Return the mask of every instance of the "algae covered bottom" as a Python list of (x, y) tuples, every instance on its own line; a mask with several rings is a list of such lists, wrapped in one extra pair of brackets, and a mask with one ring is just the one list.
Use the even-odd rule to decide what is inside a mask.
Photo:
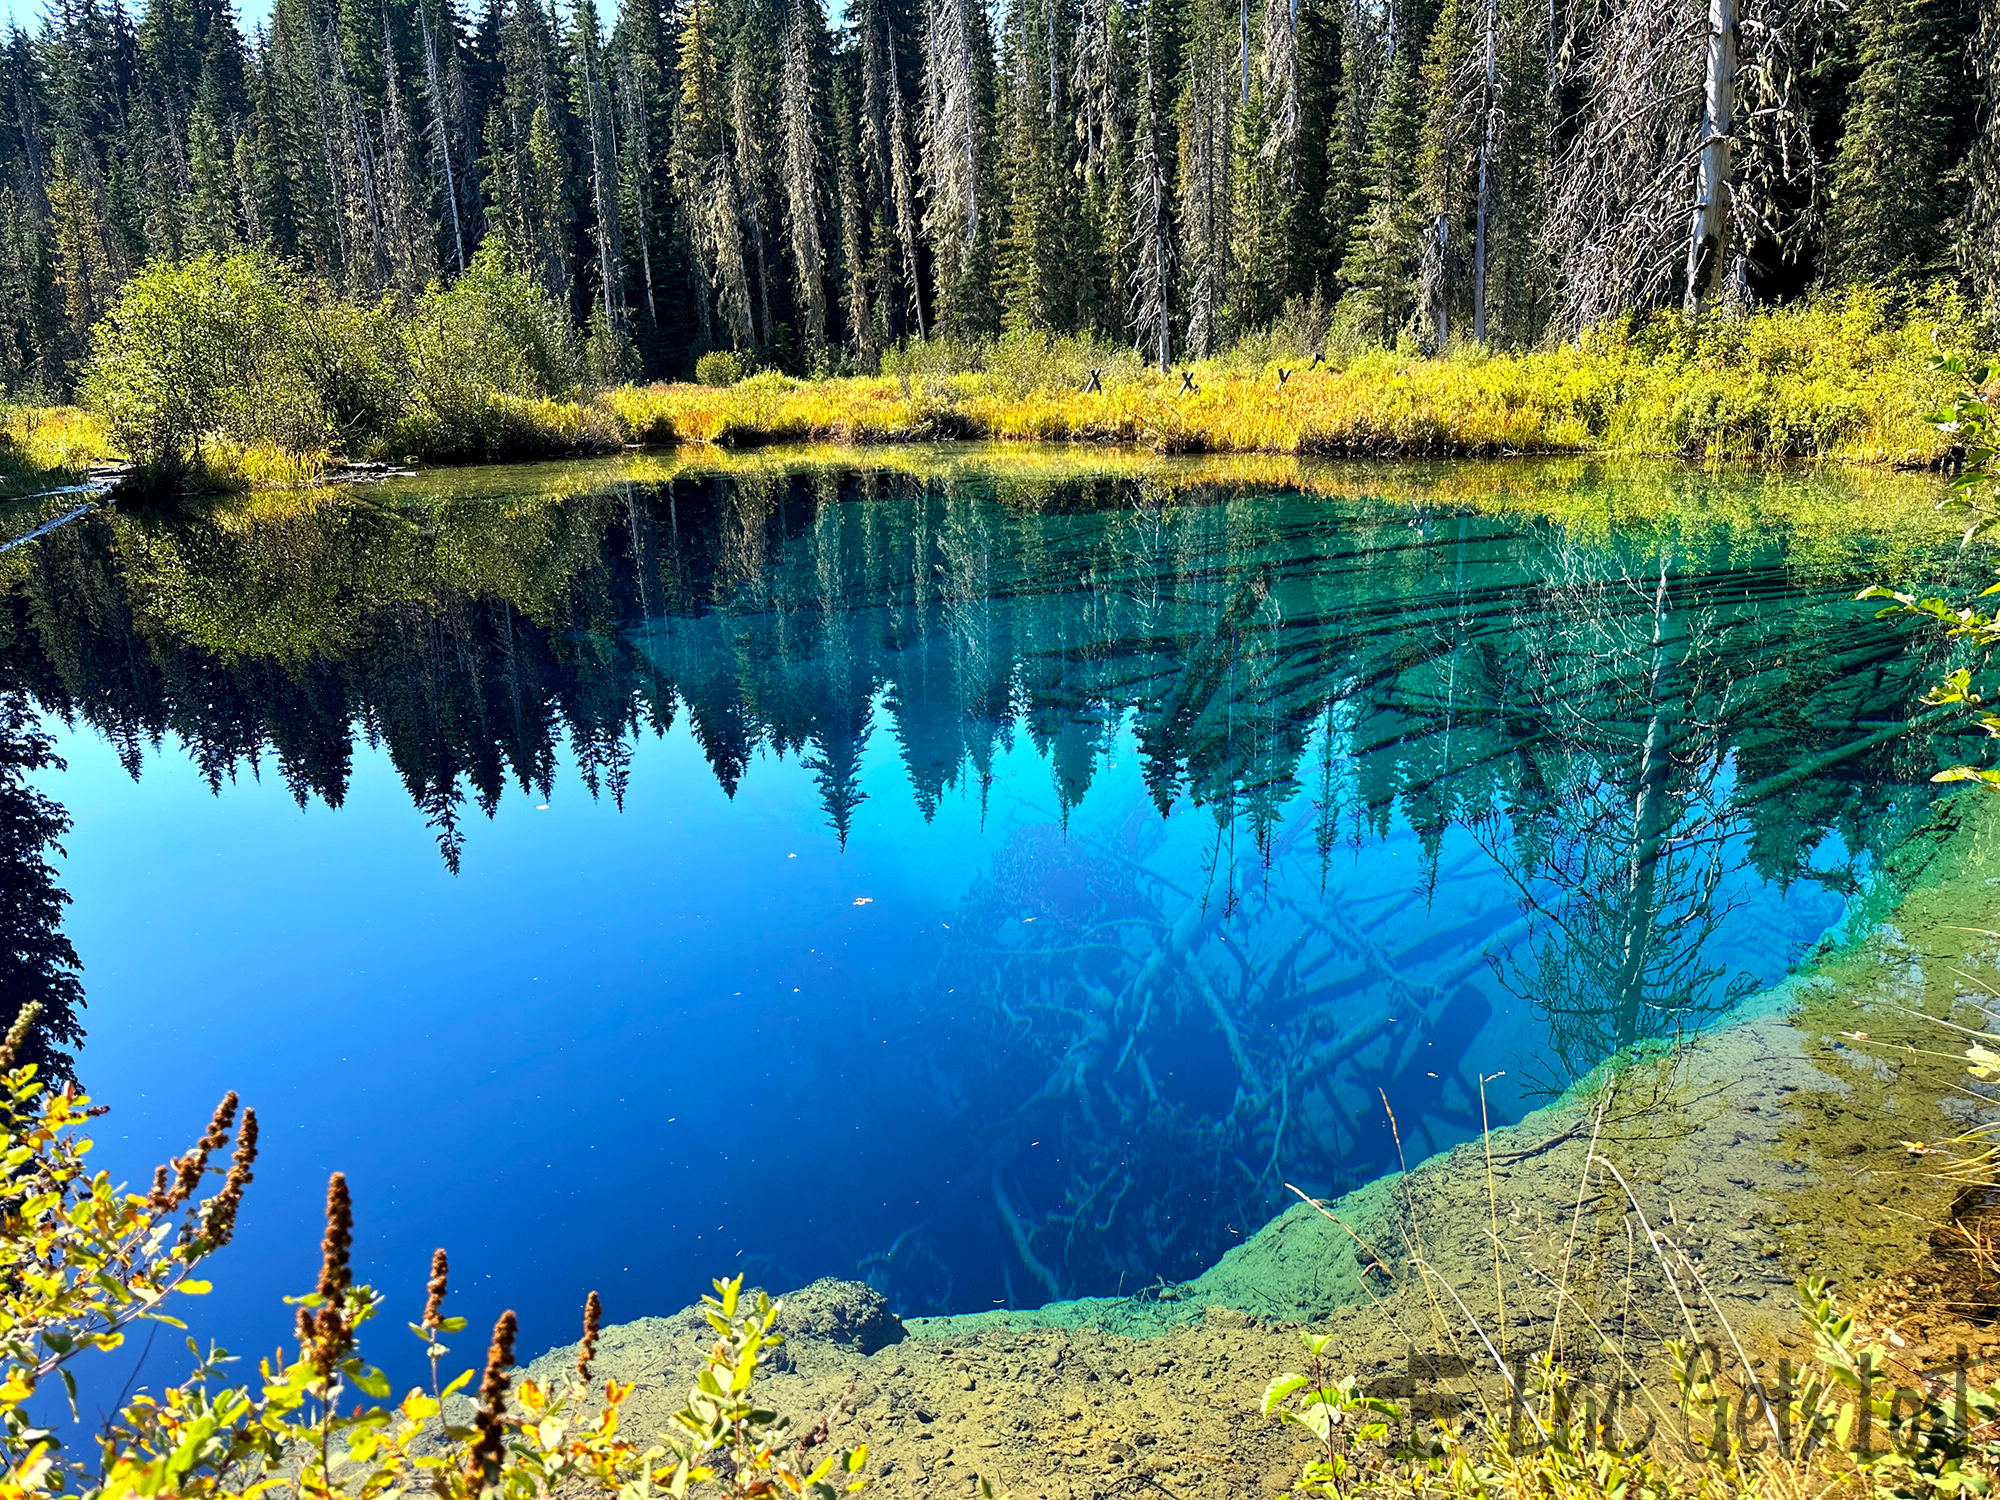
[(338, 492), (89, 517), (0, 560), (9, 605), (4, 672), (57, 726), (69, 768), (41, 780), (76, 820), (63, 870), (92, 1000), (82, 1074), (122, 1109), (108, 1164), (136, 1181), (226, 1086), (258, 1105), (270, 1141), (235, 1275), (203, 1328), (239, 1348), (267, 1342), (278, 1293), (301, 1291), (324, 1172), (345, 1169), (356, 1192), (361, 1275), (416, 1293), (431, 1246), (446, 1243), (474, 1297), (519, 1307), (530, 1344), (554, 1342), (591, 1286), (616, 1314), (675, 1306), (717, 1270), (784, 1287), (829, 1275), (870, 1282), (902, 1316), (1018, 1309), (1077, 1296), (1163, 1295), (1209, 1269), (1291, 1201), (1285, 1183), (1339, 1195), (1557, 1097), (1604, 1062), (1711, 1026), (1886, 909), (1885, 859), (1933, 816), (1930, 774), (1952, 750), (1908, 729), (1934, 665), (1851, 595), (1883, 574), (1934, 582), (1964, 569), (1914, 481), (1859, 495), (1824, 477), (1556, 467), (1365, 471), (1031, 455), (871, 457), (861, 469), (769, 453), (749, 462), (496, 470)]

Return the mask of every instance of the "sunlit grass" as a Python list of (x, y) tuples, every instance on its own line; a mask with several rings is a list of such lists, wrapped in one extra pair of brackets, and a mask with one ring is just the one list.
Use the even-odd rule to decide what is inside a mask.
[[(1122, 345), (1030, 334), (987, 345), (941, 341), (891, 352), (881, 373), (804, 381), (767, 371), (729, 385), (674, 383), (618, 387), (593, 396), (531, 400), (490, 392), (474, 420), (449, 429), (412, 411), (354, 456), (439, 463), (584, 455), (628, 446), (745, 448), (776, 443), (903, 445), (958, 440), (1124, 447), (1159, 455), (1263, 455), (1310, 459), (1664, 455), (1706, 461), (1821, 459), (1910, 468), (1936, 466), (1951, 446), (1926, 418), (1949, 393), (1949, 380), (1929, 368), (1937, 352), (1975, 352), (1975, 321), (1954, 299), (1940, 295), (1899, 304), (1885, 293), (1859, 291), (1813, 303), (1694, 323), (1671, 314), (1598, 329), (1564, 347), (1503, 354), (1465, 348), (1436, 359), (1396, 350), (1335, 351), (1318, 363), (1273, 333), (1163, 376)], [(101, 420), (75, 408), (18, 407), (0, 411), (0, 494), (45, 487), (117, 457)], [(327, 453), (210, 444), (199, 489), (283, 488), (318, 482), (333, 461)]]
[(17, 494), (81, 481), (92, 466), (112, 461), (116, 456), (102, 420), (76, 407), (0, 406), (0, 493)]
[(315, 484), (323, 475), (331, 461), (325, 449), (294, 454), (267, 442), (250, 445), (210, 444), (200, 453), (195, 487), (203, 490), (224, 491), (244, 489), (283, 489)]
[(951, 438), (1132, 444), (1163, 453), (1272, 453), (1308, 456), (1489, 456), (1507, 454), (1657, 454), (1708, 460), (1823, 458), (1912, 466), (1936, 464), (1950, 445), (1925, 418), (1947, 393), (1946, 381), (1928, 368), (1936, 351), (1971, 347), (1973, 323), (1954, 301), (1937, 297), (1900, 310), (1882, 293), (1856, 292), (1842, 298), (1694, 324), (1673, 315), (1591, 332), (1573, 346), (1519, 353), (1460, 351), (1439, 359), (1377, 349), (1315, 365), (1303, 355), (1241, 350), (1165, 374), (1140, 368), (1128, 353), (1065, 339), (1025, 338), (944, 358), (907, 357), (894, 374), (802, 381), (767, 372), (730, 386), (666, 384), (612, 390), (603, 398), (633, 442), (742, 444), (785, 441), (902, 442)]

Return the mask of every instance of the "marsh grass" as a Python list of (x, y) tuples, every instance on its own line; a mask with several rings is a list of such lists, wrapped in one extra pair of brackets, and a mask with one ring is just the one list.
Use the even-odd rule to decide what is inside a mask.
[(1952, 444), (1927, 418), (1947, 392), (1931, 361), (1936, 351), (1970, 349), (1977, 335), (1969, 311), (1944, 294), (1902, 303), (1880, 292), (1858, 291), (1812, 304), (1696, 323), (1667, 314), (1592, 330), (1575, 345), (1516, 354), (1464, 350), (1436, 359), (1380, 348), (1320, 359), (1273, 336), (1167, 374), (1143, 368), (1130, 351), (1071, 338), (1024, 335), (986, 346), (939, 342), (886, 355), (882, 375), (803, 381), (768, 372), (726, 387), (672, 384), (619, 388), (603, 397), (634, 442), (743, 444), (780, 441), (907, 442), (952, 438), (1129, 444), (1164, 453), (1265, 453), (1343, 457), (1484, 456), (1518, 453), (1660, 454), (1707, 460), (1828, 458), (1919, 467), (1943, 462)]
[[(1701, 460), (1829, 459), (1925, 468), (1949, 461), (1955, 440), (1927, 419), (1949, 392), (1931, 360), (1938, 351), (1970, 355), (1979, 339), (1971, 312), (1945, 293), (1911, 299), (1868, 291), (1698, 324), (1669, 313), (1603, 326), (1566, 347), (1507, 353), (1468, 348), (1430, 359), (1407, 350), (1329, 345), (1323, 325), (1305, 317), (1253, 335), (1219, 356), (1162, 374), (1121, 343), (1027, 333), (988, 343), (939, 339), (889, 351), (879, 373), (804, 381), (769, 370), (745, 376), (741, 358), (704, 357), (704, 381), (588, 389), (523, 354), (519, 370), (463, 347), (467, 308), (511, 307), (523, 298), (488, 275), (478, 287), (434, 294), (397, 343), (381, 316), (342, 321), (366, 387), (359, 395), (339, 383), (305, 403), (335, 414), (276, 430), (263, 400), (207, 431), (146, 440), (170, 457), (155, 467), (177, 487), (227, 489), (310, 482), (333, 454), (446, 462), (597, 454), (627, 445), (917, 444), (974, 439), (1132, 447), (1158, 454), (1266, 455), (1329, 458), (1489, 457), (1515, 454), (1670, 455)], [(19, 409), (9, 420), (7, 436), (22, 465), (58, 468), (112, 457), (112, 435), (102, 418), (64, 409)], [(103, 412), (124, 411), (108, 394), (121, 368), (102, 355), (90, 393)], [(182, 450), (191, 445), (204, 460), (189, 470)]]
[(0, 407), (0, 498), (10, 498), (53, 487), (81, 482), (93, 466), (107, 463), (117, 456), (102, 420), (77, 408), (18, 405)]

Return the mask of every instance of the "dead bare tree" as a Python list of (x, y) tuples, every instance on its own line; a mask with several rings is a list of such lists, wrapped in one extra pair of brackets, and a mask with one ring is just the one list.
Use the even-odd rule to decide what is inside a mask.
[(1807, 131), (1799, 93), (1799, 41), (1819, 25), (1819, 4), (1781, 5), (1774, 0), (1604, 0), (1592, 12), (1572, 17), (1564, 46), (1564, 70), (1585, 97), (1569, 123), (1574, 132), (1554, 164), (1542, 232), (1545, 250), (1556, 269), (1556, 326), (1571, 331), (1626, 311), (1681, 300), (1695, 307), (1743, 276), (1746, 258), (1763, 235), (1788, 255), (1805, 224), (1781, 220), (1774, 187), (1780, 180), (1804, 186), (1814, 203), (1819, 164)]

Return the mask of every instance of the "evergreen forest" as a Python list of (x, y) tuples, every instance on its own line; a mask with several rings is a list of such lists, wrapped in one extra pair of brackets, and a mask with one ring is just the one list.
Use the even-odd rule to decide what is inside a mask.
[(351, 297), (402, 301), (462, 273), (488, 242), (614, 351), (621, 377), (682, 377), (711, 348), (798, 374), (872, 370), (899, 341), (1045, 331), (1130, 342), (1158, 363), (1203, 357), (1281, 321), (1360, 343), (1529, 346), (1638, 309), (1791, 299), (1828, 285), (1963, 282), (1983, 297), (2000, 288), (2000, 123), (1986, 103), (1993, 53), (1971, 0), (1025, 0), (854, 0), (834, 15), (818, 0), (618, 0), (617, 12), (527, 0), (278, 0), (268, 20), (248, 27), (224, 0), (53, 0), (38, 27), (12, 31), (0, 59), (0, 380), (15, 395), (67, 398), (91, 352), (92, 329), (134, 272), (158, 259), (259, 248)]

